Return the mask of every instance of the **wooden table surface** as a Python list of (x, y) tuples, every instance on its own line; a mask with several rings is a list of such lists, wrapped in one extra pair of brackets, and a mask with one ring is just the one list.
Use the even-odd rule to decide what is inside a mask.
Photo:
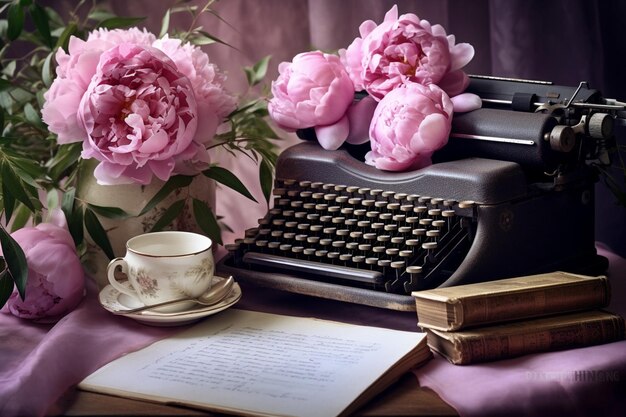
[[(428, 389), (420, 387), (414, 375), (406, 374), (395, 384), (368, 403), (354, 415), (359, 416), (458, 416), (455, 410), (447, 404), (435, 393)], [(64, 399), (59, 406), (62, 414), (68, 416), (126, 416), (130, 417), (153, 416), (217, 416), (218, 414), (182, 407), (153, 403), (76, 390)]]

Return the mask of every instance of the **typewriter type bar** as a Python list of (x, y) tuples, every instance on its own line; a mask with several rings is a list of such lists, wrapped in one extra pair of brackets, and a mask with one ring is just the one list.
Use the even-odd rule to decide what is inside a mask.
[[(576, 263), (594, 265), (593, 224), (580, 219), (593, 218), (593, 204), (583, 201), (583, 195), (593, 191), (589, 184), (557, 193), (530, 187), (519, 163), (473, 158), (441, 163), (411, 173), (392, 173), (380, 171), (357, 160), (344, 150), (329, 152), (308, 141), (282, 152), (277, 165), (273, 207), (244, 237), (228, 247), (230, 254), (217, 267), (240, 280), (299, 293), (399, 310), (414, 310), (414, 302), (410, 294), (415, 290), (502, 278), (556, 269), (573, 269)], [(553, 237), (558, 235), (565, 243), (554, 244)]]

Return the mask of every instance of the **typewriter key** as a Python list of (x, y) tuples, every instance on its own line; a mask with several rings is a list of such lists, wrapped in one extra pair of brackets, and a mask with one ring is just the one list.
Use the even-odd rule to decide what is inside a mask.
[(374, 266), (377, 265), (379, 259), (376, 257), (368, 257), (365, 259), (365, 263), (371, 267), (373, 269)]
[(352, 257), (352, 262), (358, 266), (360, 264), (365, 262), (365, 256), (357, 255)]
[(432, 226), (437, 228), (441, 228), (445, 226), (446, 222), (447, 221), (441, 220), (435, 220), (432, 222)]
[(358, 242), (349, 242), (347, 243), (346, 244), (346, 249), (350, 251), (352, 251), (358, 248)]

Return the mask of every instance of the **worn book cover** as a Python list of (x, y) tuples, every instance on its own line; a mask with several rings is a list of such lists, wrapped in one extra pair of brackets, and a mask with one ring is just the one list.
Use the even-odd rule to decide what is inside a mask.
[(160, 403), (175, 404), (223, 413), (251, 416), (297, 416), (301, 417), (336, 416), (351, 414), (405, 373), (432, 358), (424, 333), (394, 330), (313, 319), (231, 309), (211, 317), (179, 334), (115, 360), (93, 373), (79, 384), (80, 389)]
[(624, 319), (618, 315), (601, 310), (585, 311), (532, 319), (454, 332), (446, 332), (433, 329), (426, 329), (428, 344), (431, 349), (441, 354), (454, 364), (461, 365), (515, 357), (531, 353), (560, 350), (606, 343), (621, 340), (625, 337)]
[(607, 307), (610, 299), (610, 286), (606, 276), (587, 276), (559, 271), (549, 273), (471, 284), (415, 292), (411, 293), (415, 299), (419, 327), (448, 331), (457, 330), (469, 327), (573, 311)]

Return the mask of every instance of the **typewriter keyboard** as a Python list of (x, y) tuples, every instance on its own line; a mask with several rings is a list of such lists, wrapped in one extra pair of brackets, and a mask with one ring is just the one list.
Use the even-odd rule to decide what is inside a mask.
[(476, 222), (475, 203), (471, 201), (457, 201), (385, 190), (318, 182), (277, 179), (273, 194), (273, 207), (259, 222), (258, 227), (247, 230), (244, 237), (227, 246), (236, 266), (257, 270), (285, 271), (305, 278), (331, 282), (407, 295), (412, 291), (437, 286), (451, 275), (464, 258), (473, 238), (473, 226)]

